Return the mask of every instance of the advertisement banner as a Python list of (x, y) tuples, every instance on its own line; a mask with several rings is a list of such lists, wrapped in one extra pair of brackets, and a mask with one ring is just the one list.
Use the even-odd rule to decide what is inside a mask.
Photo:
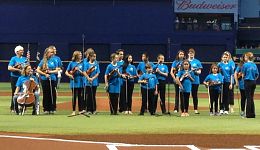
[(174, 12), (177, 13), (233, 13), (235, 22), (236, 22), (238, 14), (238, 0), (175, 0), (174, 5)]

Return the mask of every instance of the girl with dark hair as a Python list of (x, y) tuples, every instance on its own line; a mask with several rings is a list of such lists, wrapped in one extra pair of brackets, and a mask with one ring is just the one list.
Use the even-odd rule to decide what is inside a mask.
[(122, 75), (123, 73), (126, 77), (127, 78), (123, 80), (123, 84), (122, 87), (123, 87), (121, 91), (121, 97), (123, 104), (122, 103), (123, 108), (123, 112), (125, 112), (125, 114), (132, 114), (132, 97), (134, 86), (135, 78), (137, 78), (137, 73), (136, 68), (133, 64), (133, 60), (132, 55), (126, 55), (122, 69)]
[(174, 84), (175, 88), (175, 102), (174, 113), (177, 113), (179, 110), (179, 86), (176, 82), (176, 76), (181, 67), (182, 63), (185, 58), (185, 54), (183, 50), (179, 50), (176, 56), (176, 58), (173, 62), (172, 64), (170, 73), (173, 79)]
[(245, 94), (244, 79), (242, 77), (242, 67), (244, 63), (244, 57), (243, 55), (241, 59), (240, 57), (240, 61), (236, 69), (235, 70), (234, 76), (235, 80), (236, 85), (235, 83), (236, 88), (239, 88), (241, 101), (241, 110), (240, 115), (243, 116), (245, 115), (245, 108), (246, 98)]
[[(221, 86), (223, 82), (223, 78), (221, 74), (219, 73), (218, 72), (219, 69), (217, 65), (216, 64), (212, 64), (210, 69), (210, 73), (205, 79), (203, 83), (205, 84), (208, 89), (210, 100), (210, 116), (216, 115), (217, 117), (218, 113), (218, 100), (220, 96), (221, 92)], [(214, 114), (213, 111), (213, 105), (214, 107)]]
[(181, 117), (185, 117), (189, 116), (188, 110), (189, 106), (189, 99), (192, 86), (192, 82), (194, 81), (194, 74), (190, 69), (190, 64), (188, 60), (184, 60), (182, 63), (182, 65), (180, 71), (177, 73), (176, 78), (176, 82), (178, 85), (180, 89), (180, 94), (181, 108), (182, 114), (181, 112)]

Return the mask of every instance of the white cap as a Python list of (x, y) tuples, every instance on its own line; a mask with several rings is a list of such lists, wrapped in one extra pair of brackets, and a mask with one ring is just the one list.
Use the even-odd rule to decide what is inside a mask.
[(24, 49), (21, 45), (19, 45), (17, 46), (16, 47), (14, 50), (16, 54), (19, 50), (24, 50)]

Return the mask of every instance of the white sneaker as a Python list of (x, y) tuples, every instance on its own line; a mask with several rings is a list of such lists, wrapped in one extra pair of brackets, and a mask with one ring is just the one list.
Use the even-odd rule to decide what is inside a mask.
[(178, 113), (178, 111), (176, 110), (172, 111), (175, 113)]
[(228, 111), (224, 111), (224, 114), (228, 115), (230, 113)]
[(186, 117), (186, 114), (185, 113), (181, 113), (181, 117)]
[(194, 110), (195, 114), (201, 114), (197, 111), (199, 110)]
[(89, 111), (85, 114), (89, 115), (93, 114)]
[(130, 111), (128, 111), (128, 114), (132, 115), (133, 113)]
[(222, 114), (225, 112), (222, 110), (221, 109), (219, 113)]
[(71, 116), (75, 116), (76, 114), (76, 112), (74, 110), (71, 114)]
[(210, 114), (210, 116), (214, 116), (213, 112), (210, 112), (209, 116)]
[(231, 108), (230, 111), (232, 113), (234, 113), (235, 112), (233, 108)]
[(240, 116), (245, 116), (245, 112), (243, 111), (241, 111)]

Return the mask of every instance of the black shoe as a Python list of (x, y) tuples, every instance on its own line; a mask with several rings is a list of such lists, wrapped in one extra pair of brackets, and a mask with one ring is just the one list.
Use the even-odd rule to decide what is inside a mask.
[(165, 115), (169, 115), (171, 113), (169, 112), (164, 112), (161, 114)]
[(32, 112), (32, 115), (36, 115), (36, 111), (34, 109)]
[(112, 113), (109, 115), (119, 115), (116, 113)]
[(139, 112), (139, 116), (144, 116), (144, 113), (141, 112), (140, 114)]

